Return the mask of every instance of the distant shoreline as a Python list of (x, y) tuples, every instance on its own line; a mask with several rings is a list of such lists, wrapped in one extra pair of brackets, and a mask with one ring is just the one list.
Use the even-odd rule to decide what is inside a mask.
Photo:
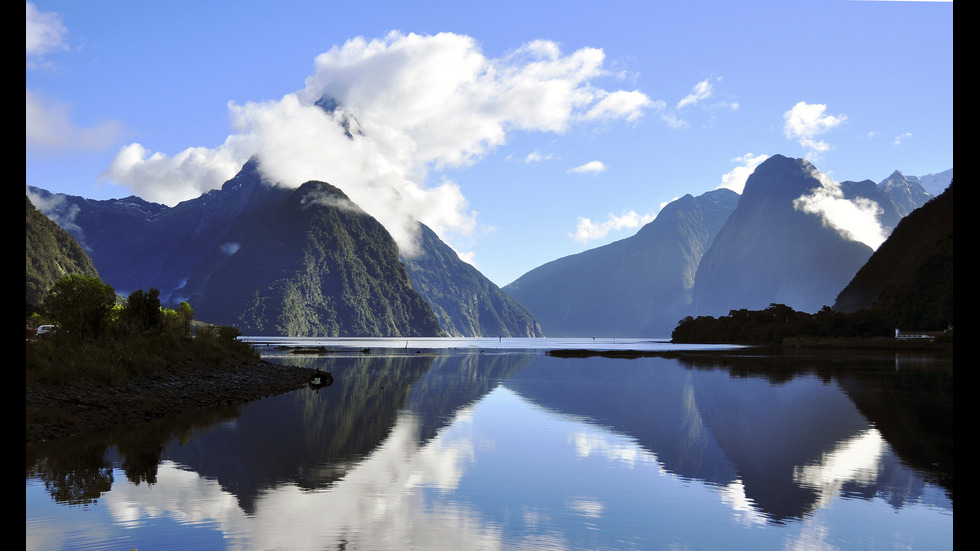
[[(906, 351), (953, 352), (953, 344), (949, 342), (936, 342), (930, 339), (864, 338), (860, 337), (795, 337), (786, 339), (780, 344), (757, 344), (731, 345), (742, 348), (761, 348), (783, 350), (859, 350)], [(629, 349), (611, 350), (576, 348), (547, 350), (547, 355), (555, 357), (566, 358), (604, 357), (611, 358), (674, 357), (685, 351)], [(713, 352), (731, 352), (733, 349), (705, 350), (686, 351), (689, 352), (706, 353)]]
[(867, 338), (861, 337), (793, 337), (785, 339), (782, 343), (782, 348), (812, 348), (835, 349), (864, 349), (887, 350), (906, 350), (953, 351), (953, 342), (937, 342), (932, 339), (898, 339), (890, 337)]

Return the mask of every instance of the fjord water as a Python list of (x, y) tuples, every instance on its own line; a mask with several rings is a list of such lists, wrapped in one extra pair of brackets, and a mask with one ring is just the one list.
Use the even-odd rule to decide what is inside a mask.
[[(27, 447), (27, 549), (953, 549), (952, 356), (881, 353), (786, 353), (700, 348), (684, 351), (653, 343), (603, 343), (595, 349), (659, 349), (663, 357), (551, 357), (540, 347), (506, 345), (506, 339), (485, 339), (450, 349), (443, 342), (341, 341), (301, 342), (332, 347), (324, 354), (296, 354), (272, 345), (260, 345), (269, 360), (331, 371), (334, 383), (231, 407)], [(565, 346), (589, 348), (591, 339)]]

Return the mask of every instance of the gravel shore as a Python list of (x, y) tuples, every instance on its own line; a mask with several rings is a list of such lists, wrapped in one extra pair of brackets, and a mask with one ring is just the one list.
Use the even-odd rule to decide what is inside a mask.
[(55, 385), (26, 385), (26, 445), (117, 425), (137, 423), (190, 411), (225, 405), (239, 404), (301, 388), (309, 382), (313, 371), (307, 368), (280, 365), (262, 360), (257, 360), (249, 364), (193, 369), (181, 374), (128, 381), (114, 385), (85, 381)]

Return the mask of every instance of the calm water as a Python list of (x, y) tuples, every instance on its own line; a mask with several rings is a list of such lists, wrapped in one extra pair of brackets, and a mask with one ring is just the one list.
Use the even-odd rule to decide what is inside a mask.
[[(270, 360), (330, 370), (335, 382), (241, 405), (27, 448), (26, 549), (671, 549), (953, 549), (953, 358), (898, 354), (760, 354), (753, 349), (677, 351), (661, 343), (642, 341), (596, 343), (596, 349), (670, 349), (670, 357), (612, 358), (558, 358), (543, 352), (556, 342), (513, 343), (484, 339), (459, 342), (462, 348), (449, 350), (445, 341), (331, 341), (329, 354), (290, 354), (274, 345), (258, 344)], [(593, 346), (590, 339), (561, 346)], [(352, 351), (336, 352), (338, 343)]]

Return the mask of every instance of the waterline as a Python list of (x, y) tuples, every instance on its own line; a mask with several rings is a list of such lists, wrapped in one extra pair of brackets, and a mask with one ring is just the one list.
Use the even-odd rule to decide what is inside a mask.
[(606, 337), (586, 338), (529, 338), (507, 337), (420, 337), (408, 338), (386, 337), (292, 337), (270, 336), (243, 336), (238, 339), (260, 347), (304, 348), (323, 347), (339, 351), (350, 350), (432, 351), (436, 350), (455, 351), (524, 351), (541, 353), (566, 350), (666, 352), (700, 350), (722, 350), (742, 348), (736, 345), (674, 344), (667, 339)]

